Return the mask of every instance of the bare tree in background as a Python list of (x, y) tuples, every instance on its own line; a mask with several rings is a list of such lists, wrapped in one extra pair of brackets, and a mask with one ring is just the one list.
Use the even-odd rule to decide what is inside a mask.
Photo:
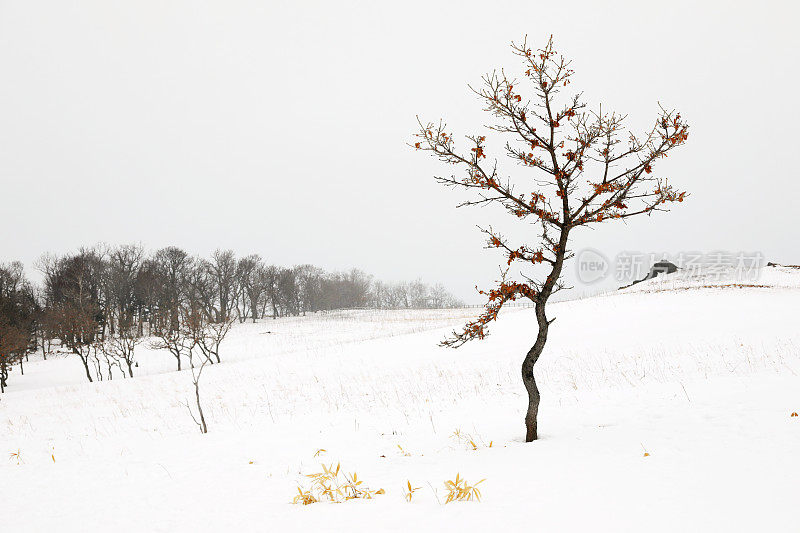
[(20, 364), (20, 372), (24, 374), (23, 360), (29, 352), (36, 349), (36, 322), (39, 309), (32, 287), (25, 278), (22, 263), (16, 262), (9, 264), (0, 264), (0, 393), (4, 392), (8, 384), (9, 374), (15, 364)]
[[(150, 336), (154, 330), (159, 327), (158, 321), (163, 301), (163, 280), (156, 261), (151, 257), (143, 261), (135, 279), (135, 291), (137, 306), (136, 319), (137, 333), (141, 336)], [(145, 323), (148, 327), (145, 332)]]
[(202, 261), (203, 267), (207, 274), (212, 298), (213, 315), (211, 319), (218, 322), (226, 322), (231, 315), (236, 304), (238, 283), (237, 282), (237, 261), (233, 252), (229, 250), (215, 250), (210, 259)]
[(278, 306), (278, 289), (279, 267), (271, 265), (264, 269), (263, 274), (263, 278), (266, 296), (264, 302), (264, 309), (262, 312), (262, 316), (266, 316), (266, 307), (268, 302), (271, 308), (273, 321), (279, 317)]
[[(488, 299), (483, 314), (442, 344), (457, 347), (472, 339), (486, 337), (488, 324), (495, 319), (503, 305), (518, 298), (528, 298), (534, 303), (538, 332), (535, 342), (523, 359), (521, 369), (522, 379), (528, 393), (528, 407), (525, 419), (527, 442), (538, 437), (537, 420), (540, 396), (532, 370), (544, 348), (552, 320), (546, 317), (546, 305), (551, 295), (563, 287), (560, 281), (564, 261), (572, 256), (568, 249), (570, 233), (578, 228), (663, 210), (669, 202), (682, 202), (686, 194), (672, 188), (667, 181), (653, 174), (653, 165), (687, 140), (688, 126), (677, 112), (662, 109), (652, 128), (639, 138), (624, 129), (624, 116), (600, 111), (588, 112), (580, 94), (564, 97), (560, 93), (570, 84), (573, 73), (568, 62), (553, 49), (552, 37), (541, 50), (531, 50), (525, 41), (512, 45), (513, 53), (521, 59), (520, 80), (507, 77), (504, 70), (484, 75), (482, 87), (473, 90), (496, 121), (489, 129), (508, 137), (503, 151), (510, 160), (521, 167), (527, 179), (514, 179), (499, 172), (497, 162), (486, 164), (488, 147), (484, 135), (467, 136), (467, 151), (459, 149), (443, 123), (421, 123), (414, 146), (444, 162), (464, 168), (463, 176), (436, 177), (441, 184), (475, 192), (475, 198), (460, 204), (478, 206), (493, 204), (501, 207), (515, 219), (539, 226), (539, 240), (514, 245), (490, 226), (483, 229), (490, 247), (503, 251), (508, 267), (513, 263), (538, 271), (522, 275), (524, 282), (514, 281), (506, 270), (495, 288), (484, 292)], [(529, 96), (522, 94), (525, 88), (530, 90)]]
[(409, 307), (417, 309), (429, 307), (429, 289), (421, 280), (417, 280), (408, 284), (409, 302)]
[(227, 320), (223, 322), (219, 321), (209, 321), (203, 317), (193, 318), (187, 326), (192, 331), (191, 335), (194, 345), (209, 363), (221, 363), (220, 352), (220, 347), (225, 338), (235, 322), (235, 317), (229, 316)]
[(154, 254), (151, 267), (151, 280), (154, 292), (157, 296), (154, 299), (157, 306), (157, 315), (152, 318), (158, 323), (158, 329), (175, 330), (179, 329), (180, 310), (183, 303), (187, 273), (191, 267), (193, 261), (186, 252), (176, 247), (171, 246), (162, 249)]
[(135, 321), (133, 314), (125, 314), (121, 316), (118, 322), (116, 335), (106, 340), (103, 346), (104, 350), (108, 357), (112, 357), (121, 364), (124, 363), (129, 377), (134, 378), (134, 373), (133, 369), (136, 363), (135, 358), (135, 349), (144, 340)]
[(324, 308), (323, 301), (323, 281), (325, 277), (325, 273), (322, 269), (309, 264), (295, 266), (295, 273), (299, 298), (299, 307), (304, 316), (308, 312), (315, 312)]
[(257, 271), (262, 265), (262, 261), (259, 255), (249, 255), (249, 256), (239, 259), (236, 270), (237, 296), (237, 314), (240, 323), (243, 323), (248, 317), (252, 318), (254, 322), (257, 318), (260, 296), (264, 289), (257, 282)]
[(83, 250), (79, 254), (58, 259), (46, 258), (40, 263), (45, 277), (45, 291), (47, 295), (48, 307), (46, 311), (46, 319), (53, 334), (59, 338), (63, 346), (79, 357), (84, 368), (87, 379), (93, 381), (90, 369), (93, 345), (102, 333), (105, 321), (101, 299), (101, 286), (103, 282), (103, 263), (99, 255), (90, 250)]
[(131, 325), (138, 310), (137, 291), (137, 280), (144, 256), (144, 248), (140, 245), (124, 245), (107, 251), (107, 264), (105, 286), (106, 298), (109, 302), (108, 322), (112, 335), (116, 332), (120, 323), (125, 322), (127, 327)]
[(297, 316), (300, 312), (300, 298), (299, 287), (295, 270), (290, 268), (282, 268), (278, 270), (277, 289), (278, 305), (281, 312), (281, 316)]
[(189, 358), (194, 344), (193, 335), (187, 333), (186, 327), (180, 322), (178, 326), (174, 328), (161, 328), (156, 331), (150, 347), (157, 350), (161, 349), (166, 350), (176, 359), (177, 366), (177, 370), (180, 371), (182, 358)]
[(12, 323), (5, 314), (4, 310), (0, 309), (0, 393), (5, 392), (10, 372), (14, 365), (20, 361), (24, 355), (29, 339), (24, 329)]

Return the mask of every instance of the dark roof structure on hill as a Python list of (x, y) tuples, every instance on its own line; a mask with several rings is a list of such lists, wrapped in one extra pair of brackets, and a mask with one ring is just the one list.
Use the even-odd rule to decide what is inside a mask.
[(622, 289), (630, 287), (643, 281), (657, 277), (660, 274), (670, 274), (677, 271), (678, 267), (670, 261), (662, 260), (653, 264), (649, 273), (643, 278), (635, 281), (628, 285), (619, 288)]

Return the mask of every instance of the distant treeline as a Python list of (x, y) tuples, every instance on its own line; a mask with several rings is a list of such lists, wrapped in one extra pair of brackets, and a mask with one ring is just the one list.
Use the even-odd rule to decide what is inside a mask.
[[(124, 343), (147, 336), (161, 337), (166, 349), (172, 335), (191, 326), (199, 331), (215, 330), (215, 325), (250, 320), (296, 316), (319, 311), (360, 308), (388, 309), (457, 307), (462, 304), (440, 285), (431, 287), (420, 281), (384, 283), (357, 269), (344, 272), (328, 272), (312, 265), (301, 265), (288, 268), (266, 264), (257, 254), (239, 258), (230, 250), (217, 250), (208, 258), (194, 257), (178, 247), (167, 247), (148, 255), (139, 244), (114, 247), (98, 246), (62, 256), (45, 255), (35, 265), (44, 276), (40, 287), (26, 280), (22, 263), (0, 264), (0, 387), (5, 388), (9, 368), (40, 347), (45, 356), (53, 339), (82, 358), (88, 379), (102, 379), (101, 360), (106, 359), (109, 376), (113, 365), (133, 376), (132, 348)], [(199, 335), (195, 335), (194, 344), (203, 347)], [(97, 350), (103, 350), (103, 357), (97, 356)]]

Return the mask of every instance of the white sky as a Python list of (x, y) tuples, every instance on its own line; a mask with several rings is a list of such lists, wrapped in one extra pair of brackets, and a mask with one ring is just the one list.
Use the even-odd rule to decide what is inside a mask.
[(381, 278), (439, 281), (473, 302), (472, 287), (494, 279), (500, 257), (484, 249), (475, 224), (488, 225), (498, 218), (496, 210), (454, 210), (458, 195), (435, 184), (431, 175), (451, 171), (407, 147), (419, 113), (425, 119), (445, 118), (455, 134), (477, 132), (487, 119), (466, 86), (494, 67), (519, 68), (507, 45), (527, 33), (536, 46), (553, 33), (559, 50), (573, 60), (575, 89), (583, 90), (589, 102), (628, 114), (632, 127), (645, 128), (655, 117), (658, 102), (680, 109), (692, 126), (689, 142), (658, 169), (693, 196), (673, 212), (624, 224), (612, 223), (578, 234), (574, 249), (589, 245), (612, 257), (621, 250), (678, 252), (692, 250), (762, 251), (772, 261), (800, 263), (796, 215), (800, 176), (794, 162), (800, 44), (795, 25), (800, 11), (795, 2), (664, 2), (653, 8), (650, 2), (345, 2), (143, 1), (49, 2), (0, 0), (0, 178), (3, 215), (0, 261), (19, 259), (30, 265), (44, 251), (62, 253), (100, 241), (112, 243), (141, 242), (151, 249), (174, 244), (203, 255), (218, 247), (259, 254), (277, 264), (313, 263), (333, 270), (357, 266)]

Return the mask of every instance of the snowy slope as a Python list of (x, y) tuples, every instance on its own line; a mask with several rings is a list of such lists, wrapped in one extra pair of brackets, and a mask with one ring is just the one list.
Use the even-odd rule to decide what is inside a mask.
[[(800, 270), (775, 270), (760, 276), (754, 287), (724, 287), (686, 276), (645, 282), (625, 291), (552, 305), (551, 340), (536, 369), (543, 400), (540, 412), (540, 441), (521, 443), (525, 398), (518, 367), (536, 332), (531, 310), (511, 309), (493, 326), (491, 337), (454, 351), (436, 347), (437, 341), (477, 310), (402, 312), (347, 312), (238, 325), (223, 348), (224, 363), (205, 369), (202, 390), (210, 434), (199, 435), (183, 403), (192, 394), (189, 373), (170, 371), (175, 362), (165, 353), (142, 349), (139, 378), (83, 384), (79, 362), (67, 358), (29, 363), (24, 377), (13, 374), (11, 391), (0, 398), (0, 453), (20, 452), (21, 461), (0, 459), (5, 531), (93, 531), (346, 530), (511, 530), (692, 531), (799, 531), (800, 419), (789, 414), (800, 409), (800, 340), (796, 315), (800, 298)], [(355, 470), (368, 486), (387, 490), (375, 500), (305, 506), (290, 505), (297, 486), (324, 461)], [(482, 483), (483, 501), (444, 505), (444, 481), (457, 475)], [(408, 480), (420, 488), (408, 504), (402, 491)]]

